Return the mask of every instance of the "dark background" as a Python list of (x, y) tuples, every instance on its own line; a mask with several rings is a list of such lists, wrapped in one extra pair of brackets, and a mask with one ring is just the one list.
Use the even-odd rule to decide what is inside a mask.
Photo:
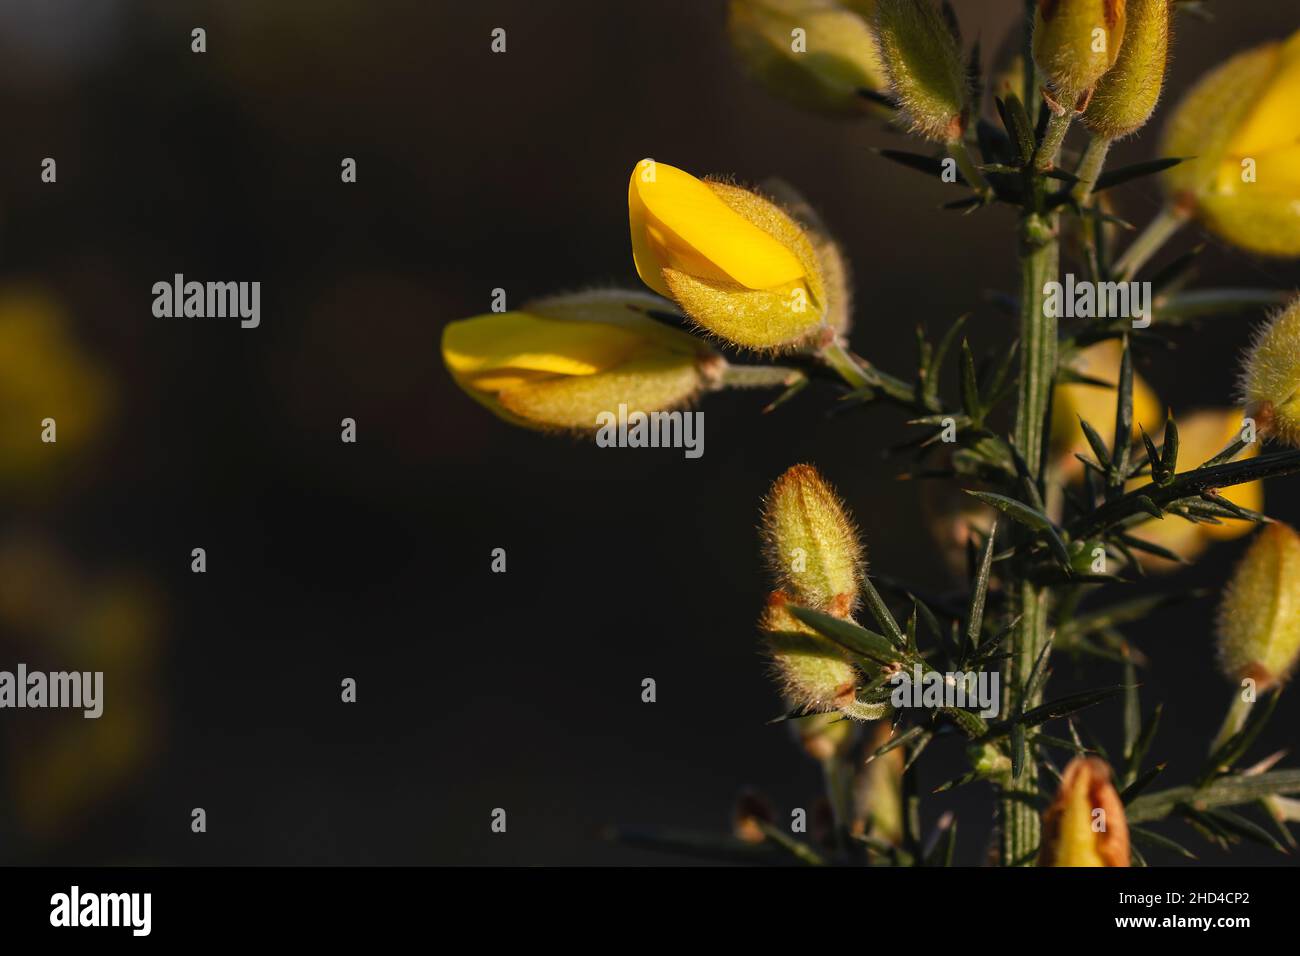
[[(614, 451), (513, 428), (487, 415), (451, 383), (438, 353), (444, 323), (488, 310), (492, 288), (505, 287), (511, 302), (596, 284), (637, 285), (627, 238), (626, 179), (643, 156), (752, 183), (777, 174), (803, 190), (843, 243), (856, 276), (855, 349), (886, 369), (908, 372), (917, 320), (935, 330), (971, 310), (970, 336), (987, 347), (1010, 340), (1013, 325), (985, 296), (1016, 285), (1009, 210), (964, 217), (937, 209), (951, 192), (870, 152), (909, 143), (872, 122), (842, 123), (797, 113), (745, 79), (731, 60), (720, 1), (137, 3), (8, 0), (0, 10), (0, 279), (42, 288), (66, 310), (80, 345), (115, 381), (115, 411), (92, 444), (65, 452), (42, 478), (7, 494), (3, 533), (44, 540), (91, 579), (125, 567), (150, 580), (162, 622), (146, 663), (144, 744), (108, 786), (75, 761), (63, 784), (86, 798), (36, 827), (41, 796), (15, 797), (45, 736), (78, 732), (79, 715), (4, 712), (0, 861), (80, 863), (652, 863), (666, 858), (602, 841), (604, 823), (659, 823), (725, 832), (738, 788), (757, 786), (786, 814), (818, 793), (820, 772), (769, 719), (780, 711), (752, 629), (766, 589), (755, 530), (760, 495), (790, 463), (814, 460), (856, 511), (874, 571), (940, 590), (952, 585), (919, 518), (919, 488), (894, 480), (906, 463), (881, 457), (909, 431), (887, 407), (828, 420), (829, 394), (812, 393), (766, 417), (762, 392), (710, 397), (703, 459), (670, 450)], [(1164, 727), (1152, 750), (1173, 785), (1192, 776), (1231, 693), (1212, 663), (1211, 598), (1162, 614), (1138, 642), (1154, 664), (1144, 676), (1144, 704), (1165, 701)], [(1139, 369), (1174, 409), (1227, 404), (1252, 316), (1217, 319)], [(1295, 4), (1239, 0), (1212, 25), (1181, 17), (1168, 90), (1175, 96), (1227, 53), (1296, 29)], [(151, 285), (178, 272), (199, 280), (261, 280), (263, 323), (153, 318)], [(978, 863), (993, 815), (989, 789), (975, 787), (926, 801), (925, 820), (959, 809), (962, 862)], [(1300, 270), (1214, 246), (1201, 282), (1295, 287)], [(966, 35), (996, 48), (1020, 2), (957, 2)], [(1164, 585), (1218, 587), (1245, 545), (1236, 541)], [(1059, 661), (1056, 687), (1116, 682), (1115, 669)], [(1294, 743), (1296, 700), (1284, 700), (1258, 756)], [(962, 772), (961, 746), (947, 743), (928, 757), (926, 787)], [(1147, 180), (1118, 195), (1123, 215), (1142, 223), (1158, 206)], [(1297, 521), (1293, 478), (1269, 486), (1270, 513)], [(1117, 149), (1116, 163), (1152, 156), (1155, 128)], [(1116, 746), (1119, 705), (1096, 712), (1090, 724)], [(1246, 846), (1230, 859), (1273, 864), (1286, 858)], [(43, 658), (21, 639), (0, 666)], [(1210, 860), (1225, 860), (1181, 826), (1170, 828)], [(42, 157), (58, 158), (58, 184), (39, 182)], [(207, 548), (208, 573), (190, 574), (190, 548)], [(358, 420), (358, 444), (339, 442), (341, 417)], [(508, 54), (489, 53), (489, 32), (507, 28)], [(207, 809), (208, 833), (190, 833), (190, 808)], [(490, 834), (492, 808), (508, 810), (508, 834)], [(342, 678), (358, 680), (359, 703), (339, 702)], [(339, 182), (342, 157), (357, 158), (357, 184)], [(208, 53), (190, 53), (192, 27), (206, 27)], [(494, 547), (508, 550), (508, 573), (489, 573)], [(642, 678), (657, 679), (658, 703), (640, 703)]]

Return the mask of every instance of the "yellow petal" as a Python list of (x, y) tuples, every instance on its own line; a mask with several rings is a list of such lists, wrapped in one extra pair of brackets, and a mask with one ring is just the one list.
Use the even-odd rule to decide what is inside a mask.
[(728, 206), (707, 184), (675, 167), (647, 160), (635, 167), (629, 185), (629, 210), (634, 257), (639, 274), (649, 286), (662, 294), (670, 294), (661, 274), (668, 267), (709, 281), (728, 281), (750, 289), (768, 289), (785, 285), (804, 277), (804, 267), (789, 249)]
[(1232, 141), (1231, 151), (1238, 156), (1253, 156), (1276, 148), (1295, 144), (1300, 138), (1300, 109), (1296, 106), (1300, 99), (1300, 30), (1280, 47), (1276, 59), (1275, 70), (1245, 121), (1238, 129)]
[(632, 330), (595, 322), (565, 322), (541, 318), (522, 312), (488, 314), (450, 323), (444, 329), (442, 343), (444, 362), (455, 375), (468, 378), (487, 371), (539, 372), (568, 376), (593, 374), (617, 364), (643, 345), (643, 339)]
[[(1054, 445), (1058, 454), (1071, 459), (1074, 452), (1091, 454), (1078, 419), (1085, 419), (1105, 440), (1113, 437), (1117, 396), (1116, 389), (1079, 383), (1057, 385), (1054, 395), (1052, 431)], [(1071, 364), (1078, 373), (1100, 381), (1118, 383), (1123, 348), (1117, 340), (1106, 340), (1078, 351)], [(1154, 392), (1141, 376), (1134, 374), (1134, 393), (1133, 436), (1137, 438), (1142, 427), (1151, 435), (1158, 430), (1163, 419), (1163, 408)], [(1066, 462), (1067, 469), (1073, 470), (1074, 466)]]

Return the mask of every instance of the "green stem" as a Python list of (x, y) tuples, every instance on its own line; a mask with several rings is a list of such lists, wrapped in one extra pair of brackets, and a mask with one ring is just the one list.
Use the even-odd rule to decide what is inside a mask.
[(969, 186), (982, 197), (988, 197), (991, 193), (991, 187), (972, 158), (965, 142), (959, 138), (947, 143), (947, 152), (955, 161), (959, 170)]
[[(1021, 267), (1020, 386), (1014, 437), (1032, 477), (1037, 480), (1043, 469), (1048, 414), (1057, 365), (1057, 321), (1045, 311), (1045, 284), (1058, 279), (1059, 261), (1058, 216), (1030, 210), (1021, 220), (1019, 246)], [(1037, 705), (1042, 692), (1027, 697), (1025, 684), (1048, 638), (1049, 590), (1024, 579), (1010, 591), (1021, 620), (1012, 638), (1011, 656), (1004, 665), (1003, 705), (1006, 718)], [(1001, 865), (1032, 865), (1039, 845), (1040, 821), (1036, 798), (1038, 791), (1037, 767), (1031, 751), (1026, 757), (1019, 776), (1007, 781), (999, 796)], [(1043, 192), (1041, 180), (1031, 184), (1039, 198)]]
[(834, 340), (821, 348), (818, 354), (824, 362), (854, 389), (876, 389), (893, 401), (908, 408), (928, 413), (937, 411), (918, 401), (915, 388), (904, 381), (881, 371), (865, 360), (850, 353), (840, 341)]
[(1117, 281), (1124, 282), (1131, 281), (1134, 276), (1188, 220), (1188, 214), (1172, 202), (1165, 205), (1145, 229), (1129, 246), (1125, 252), (1115, 264), (1112, 271)]
[(776, 366), (745, 366), (729, 365), (722, 374), (720, 385), (725, 388), (751, 388), (774, 387), (789, 385), (803, 375), (802, 371), (796, 368)]
[(1072, 197), (1082, 207), (1088, 200), (1104, 166), (1113, 141), (1109, 139), (1093, 136), (1089, 141), (1075, 174), (1079, 180), (1072, 189)]
[(1209, 753), (1213, 754), (1217, 750), (1241, 729), (1254, 705), (1254, 701), (1248, 701), (1244, 699), (1240, 688), (1238, 688), (1227, 711), (1222, 725), (1209, 749)]
[(1053, 169), (1056, 164), (1063, 143), (1074, 116), (1073, 111), (1067, 108), (1064, 112), (1059, 114), (1052, 112), (1043, 139), (1034, 157), (1034, 170), (1038, 173), (1044, 173)]

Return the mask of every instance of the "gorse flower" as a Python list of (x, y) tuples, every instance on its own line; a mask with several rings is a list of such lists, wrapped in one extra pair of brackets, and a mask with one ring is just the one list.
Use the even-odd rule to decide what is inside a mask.
[(1223, 672), (1232, 680), (1253, 679), (1259, 690), (1264, 690), (1286, 679), (1300, 655), (1300, 536), (1288, 525), (1273, 523), (1261, 530), (1238, 566), (1224, 591), (1218, 614), (1218, 653)]
[(1278, 312), (1257, 332), (1245, 359), (1241, 379), (1242, 400), (1246, 406), (1246, 414), (1256, 420), (1260, 433), (1266, 437), (1275, 437), (1293, 446), (1300, 446), (1300, 297)]
[(885, 115), (890, 111), (862, 96), (859, 91), (882, 92), (888, 85), (876, 40), (860, 12), (832, 0), (731, 0), (728, 9), (728, 36), (745, 70), (772, 92), (804, 108), (833, 114), (860, 115), (870, 110)]
[(614, 290), (589, 292), (534, 301), (516, 311), (487, 314), (447, 324), (442, 335), (442, 355), (456, 382), (471, 396), (511, 423), (546, 429), (595, 430), (600, 412), (616, 412), (622, 403), (630, 413), (668, 410), (687, 404), (703, 390), (713, 386), (726, 363), (697, 338), (653, 319), (648, 313), (671, 308), (656, 297), (640, 292)]
[[(1118, 382), (1123, 348), (1117, 340), (1109, 339), (1081, 349), (1070, 358), (1069, 365), (1078, 376), (1112, 386), (1084, 382), (1069, 382), (1055, 386), (1052, 410), (1052, 434), (1053, 450), (1062, 468), (1071, 476), (1079, 473), (1080, 464), (1074, 457), (1075, 453), (1091, 454), (1079, 419), (1088, 422), (1105, 440), (1112, 437), (1115, 418), (1116, 391), (1113, 384)], [(1133, 392), (1133, 438), (1138, 438), (1142, 427), (1149, 433), (1157, 431), (1164, 418), (1164, 410), (1156, 394), (1141, 376), (1135, 373)]]
[(961, 139), (970, 113), (970, 88), (957, 37), (930, 0), (878, 0), (875, 24), (883, 61), (889, 76), (891, 88), (914, 133), (935, 142), (947, 143)]
[(1179, 103), (1170, 120), (1160, 147), (1161, 155), (1191, 158), (1165, 173), (1165, 182), (1173, 203), (1185, 213), (1194, 213), (1216, 235), (1243, 248), (1260, 254), (1291, 257), (1300, 256), (1300, 83), (1300, 34), (1299, 30), (1285, 41), (1268, 43), (1235, 55), (1203, 78)]
[(1034, 59), (1038, 69), (1046, 79), (1052, 96), (1060, 110), (1081, 110), (1087, 107), (1087, 98), (1099, 80), (1115, 65), (1125, 41), (1126, 17), (1126, 0), (1038, 0), (1032, 43)]
[(1123, 804), (1112, 782), (1110, 769), (1106, 763), (1096, 757), (1076, 757), (1065, 768), (1056, 798), (1043, 815), (1039, 865), (1061, 867), (1129, 867), (1131, 862), (1128, 828)]
[(720, 182), (698, 179), (677, 168), (647, 159), (633, 168), (628, 197), (633, 256), (640, 278), (653, 290), (671, 298), (702, 328), (733, 344), (768, 352), (805, 345), (826, 328), (841, 333), (847, 323), (847, 291), (843, 286), (843, 269), (829, 239), (805, 228), (774, 203), (749, 190)]
[(1092, 133), (1107, 141), (1131, 135), (1147, 123), (1159, 100), (1166, 70), (1172, 10), (1171, 0), (1128, 0), (1125, 32), (1117, 60), (1097, 83), (1082, 120)]

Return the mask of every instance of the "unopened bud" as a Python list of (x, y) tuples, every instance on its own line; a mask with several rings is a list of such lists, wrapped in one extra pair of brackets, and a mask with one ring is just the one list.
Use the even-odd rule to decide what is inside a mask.
[(864, 554), (857, 532), (842, 501), (813, 466), (804, 464), (791, 467), (775, 482), (764, 501), (762, 528), (769, 563), (778, 583), (797, 603), (841, 617), (848, 617), (856, 606), (864, 572)]
[(1260, 435), (1276, 438), (1293, 446), (1300, 447), (1300, 297), (1271, 318), (1256, 334), (1245, 360), (1241, 380), (1241, 390), (1247, 416), (1255, 420)]
[(882, 58), (889, 76), (892, 90), (914, 133), (936, 142), (951, 142), (961, 138), (969, 116), (970, 93), (967, 75), (957, 40), (949, 26), (930, 0), (879, 0), (876, 13), (876, 30)]
[(1035, 63), (1047, 81), (1054, 99), (1062, 109), (1079, 109), (1086, 105), (1086, 96), (1116, 62), (1124, 42), (1126, 19), (1126, 0), (1039, 0), (1035, 18), (1032, 47)]
[(1286, 524), (1274, 523), (1264, 528), (1252, 543), (1225, 589), (1218, 613), (1218, 650), (1221, 667), (1231, 680), (1253, 679), (1260, 692), (1286, 679), (1300, 655), (1300, 536)]
[(1153, 112), (1160, 97), (1166, 70), (1172, 8), (1170, 0), (1128, 0), (1125, 32), (1119, 56), (1114, 65), (1098, 82), (1082, 121), (1092, 133), (1108, 141), (1131, 135), (1146, 124)]

